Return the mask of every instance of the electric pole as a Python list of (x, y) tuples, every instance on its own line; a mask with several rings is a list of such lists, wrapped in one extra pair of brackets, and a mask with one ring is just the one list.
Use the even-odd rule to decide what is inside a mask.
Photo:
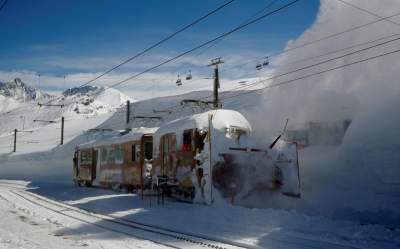
[(127, 100), (127, 106), (126, 119), (126, 123), (128, 127), (130, 120), (130, 100)]
[(218, 94), (218, 90), (220, 87), (219, 78), (219, 74), (218, 65), (224, 63), (219, 56), (218, 58), (212, 59), (210, 64), (207, 66), (214, 66), (214, 84), (213, 89), (214, 101), (213, 105), (214, 109), (217, 109), (219, 107)]
[(16, 152), (16, 145), (17, 133), (17, 129), (14, 129), (14, 147), (13, 152)]
[(63, 145), (64, 135), (64, 117), (62, 117), (61, 120), (61, 143), (59, 144)]

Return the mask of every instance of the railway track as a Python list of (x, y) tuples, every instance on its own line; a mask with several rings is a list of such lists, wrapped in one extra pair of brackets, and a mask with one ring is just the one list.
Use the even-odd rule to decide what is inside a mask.
[[(155, 243), (174, 248), (210, 248), (221, 249), (244, 248), (261, 248), (247, 245), (243, 245), (240, 243), (216, 240), (202, 235), (200, 236), (194, 234), (184, 233), (170, 229), (166, 229), (156, 226), (140, 223), (125, 219), (116, 218), (109, 215), (102, 214), (78, 208), (62, 203), (44, 198), (38, 195), (26, 191), (22, 191), (18, 186), (13, 189), (8, 191), (33, 205), (39, 206), (53, 212), (79, 221), (91, 225), (113, 232), (131, 236), (140, 239), (151, 241)], [(93, 217), (97, 221), (93, 222)], [(163, 241), (168, 241), (167, 243)]]
[[(8, 191), (19, 198), (32, 204), (46, 209), (50, 211), (79, 221), (86, 224), (91, 225), (116, 233), (122, 234), (166, 246), (174, 248), (210, 248), (221, 249), (244, 248), (258, 249), (263, 247), (232, 241), (222, 239), (204, 235), (180, 231), (155, 225), (147, 224), (103, 213), (95, 212), (91, 210), (82, 208), (75, 207), (65, 203), (43, 197), (37, 194), (26, 191), (26, 186), (0, 182), (0, 186), (9, 187)], [(285, 244), (287, 248), (318, 249), (326, 248), (333, 249), (360, 249), (361, 247), (348, 244), (338, 244), (334, 242), (317, 240), (308, 238), (301, 238), (293, 235), (289, 235), (282, 238), (269, 238), (270, 242), (271, 248), (281, 248)]]

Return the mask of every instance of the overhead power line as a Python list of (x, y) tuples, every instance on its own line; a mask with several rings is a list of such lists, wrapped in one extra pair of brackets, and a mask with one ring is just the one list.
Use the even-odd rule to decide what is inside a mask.
[(91, 83), (109, 73), (122, 66), (135, 59), (149, 51), (157, 47), (163, 43), (169, 40), (180, 33), (195, 25), (200, 22), (224, 8), (236, 0), (230, 0), (222, 5), (203, 16), (197, 19), (171, 34), (159, 41), (147, 48), (133, 56), (127, 59), (119, 64), (108, 70), (96, 77), (91, 80), (88, 81), (81, 86), (80, 87), (87, 85)]
[(109, 86), (111, 87), (115, 87), (120, 85), (128, 81), (153, 70), (158, 68), (166, 64), (176, 60), (181, 57), (192, 52), (197, 50), (233, 33), (246, 27), (263, 19), (284, 9), (300, 1), (301, 0), (294, 0), (278, 8), (248, 22), (244, 24), (240, 25), (233, 29), (214, 38), (197, 46), (182, 53), (159, 64), (155, 66), (149, 68), (132, 76), (111, 85)]

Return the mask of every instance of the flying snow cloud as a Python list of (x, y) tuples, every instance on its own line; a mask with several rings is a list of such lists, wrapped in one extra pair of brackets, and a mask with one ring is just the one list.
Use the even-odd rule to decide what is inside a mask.
[[(294, 122), (317, 121), (329, 121), (355, 117), (358, 112), (372, 105), (377, 105), (382, 101), (399, 95), (400, 89), (397, 78), (397, 73), (400, 67), (397, 53), (386, 56), (304, 79), (291, 82), (289, 84), (267, 89), (263, 92), (264, 98), (269, 100), (263, 107), (263, 111), (278, 121), (271, 126), (282, 123), (283, 119), (288, 118)], [(395, 17), (390, 19), (398, 25), (382, 20), (373, 24), (345, 33), (336, 37), (308, 45), (281, 55), (274, 61), (278, 65), (275, 74), (283, 73), (307, 66), (381, 43), (400, 37), (400, 17)], [(321, 6), (317, 19), (314, 24), (297, 39), (288, 43), (287, 50), (317, 39), (377, 20), (378, 18), (337, 1), (321, 1)], [(361, 60), (395, 50), (400, 48), (400, 39), (357, 53), (291, 74), (269, 82), (271, 85)], [(355, 1), (350, 2), (383, 17), (390, 16), (400, 11), (400, 6), (396, 0), (387, 0), (384, 5), (377, 1)], [(358, 44), (399, 33), (398, 35), (322, 57), (311, 60), (301, 61), (303, 59), (327, 53)]]
[[(315, 152), (309, 150), (304, 152), (301, 167), (303, 190), (307, 201), (320, 200), (318, 207), (321, 213), (323, 209), (337, 212), (337, 208), (347, 206), (358, 209), (391, 209), (385, 203), (389, 203), (400, 186), (400, 141), (400, 117), (398, 107), (400, 103), (400, 85), (397, 77), (400, 67), (399, 52), (296, 81), (277, 87), (265, 89), (261, 95), (260, 108), (250, 115), (259, 137), (280, 130), (287, 117), (290, 124), (309, 122), (331, 122), (337, 120), (350, 119), (352, 123), (346, 133), (341, 146)], [(308, 45), (281, 55), (275, 61), (278, 65), (274, 75), (290, 71), (388, 41), (400, 37), (400, 16), (396, 16), (387, 20), (382, 20), (328, 39)], [(315, 23), (297, 39), (288, 43), (287, 50), (335, 33), (378, 20), (380, 18), (335, 0), (323, 0)], [(318, 72), (400, 49), (400, 39), (379, 46), (288, 75), (267, 83), (272, 85)], [(400, 3), (396, 0), (375, 1), (347, 0), (346, 1), (385, 18), (400, 12)], [(310, 60), (301, 60), (311, 57), (374, 40), (393, 35), (391, 37), (336, 53)], [(398, 222), (400, 215), (398, 214), (391, 222)]]

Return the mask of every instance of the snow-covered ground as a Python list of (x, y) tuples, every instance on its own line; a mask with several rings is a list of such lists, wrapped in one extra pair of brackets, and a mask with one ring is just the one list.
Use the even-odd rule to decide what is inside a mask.
[[(22, 182), (15, 182), (11, 183), (2, 181), (0, 184), (0, 212), (2, 219), (2, 225), (0, 228), (0, 248), (24, 248), (28, 249), (39, 248), (134, 248), (168, 248), (167, 246), (137, 237), (131, 236), (122, 236), (109, 230), (103, 229), (99, 226), (94, 226), (85, 227), (86, 223), (82, 220), (70, 218), (29, 202), (10, 191), (22, 191)], [(95, 223), (97, 221), (93, 220), (91, 222)]]
[[(68, 208), (79, 208), (78, 211), (94, 213), (118, 221), (134, 222), (147, 225), (154, 225), (162, 229), (171, 229), (178, 232), (195, 234), (202, 237), (204, 243), (208, 243), (215, 238), (222, 246), (225, 241), (224, 247), (231, 248), (231, 244), (254, 248), (394, 248), (398, 248), (400, 235), (398, 230), (393, 231), (377, 225), (362, 225), (353, 222), (327, 219), (323, 217), (310, 217), (291, 211), (267, 209), (251, 209), (235, 206), (220, 200), (211, 206), (195, 205), (168, 201), (163, 204), (157, 204), (157, 197), (145, 197), (143, 201), (136, 194), (117, 193), (107, 190), (75, 187), (71, 184), (55, 184), (37, 183), (39, 187), (29, 184), (30, 189), (25, 191), (41, 195), (37, 197), (26, 193), (21, 186), (9, 181), (0, 181), (0, 210), (6, 219), (14, 224), (12, 229), (0, 229), (1, 245), (7, 248), (74, 248), (79, 247), (102, 248), (153, 248), (166, 245), (158, 245), (162, 242), (170, 246), (182, 248), (197, 247), (197, 245), (177, 240), (163, 238), (158, 235), (152, 235), (136, 229), (122, 228), (95, 217), (89, 217)], [(68, 204), (60, 207), (58, 203)], [(33, 235), (26, 237), (25, 232)]]
[[(18, 132), (17, 137), (17, 152), (12, 153), (13, 133), (3, 133), (0, 137), (0, 178), (31, 181), (30, 186), (39, 188), (30, 190), (43, 196), (72, 205), (94, 211), (170, 228), (206, 235), (255, 246), (275, 248), (347, 248), (342, 246), (352, 246), (349, 248), (395, 248), (399, 246), (398, 213), (396, 209), (400, 202), (395, 188), (391, 188), (392, 193), (375, 191), (376, 187), (362, 193), (353, 184), (350, 173), (339, 174), (335, 164), (329, 165), (329, 161), (333, 162), (341, 148), (337, 146), (313, 146), (300, 151), (300, 166), (302, 199), (296, 199), (267, 193), (263, 196), (251, 196), (233, 206), (224, 200), (220, 200), (211, 206), (201, 206), (167, 201), (164, 206), (158, 206), (155, 198), (146, 197), (144, 201), (133, 194), (120, 194), (105, 190), (85, 188), (77, 188), (72, 185), (72, 155), (76, 145), (93, 140), (118, 135), (117, 131), (103, 131), (93, 132), (88, 129), (99, 128), (124, 129), (126, 113), (123, 108), (114, 113), (76, 114), (73, 109), (62, 114), (66, 116), (72, 113), (65, 123), (64, 145), (60, 146), (60, 123), (24, 128), (33, 132)], [(171, 115), (167, 115), (165, 121), (200, 111), (199, 107), (182, 106), (178, 103), (183, 99), (190, 99), (208, 96), (210, 92), (194, 92), (186, 95), (166, 97), (136, 102), (131, 105), (132, 115), (152, 112), (170, 106), (175, 106)], [(225, 103), (225, 107), (240, 110), (251, 119), (251, 106), (257, 106), (259, 99), (250, 97)], [(91, 225), (81, 224), (75, 229), (69, 229), (67, 234), (84, 243), (89, 243), (86, 238), (93, 240), (91, 245), (96, 246), (103, 232), (92, 232), (86, 237), (80, 237), (83, 230)], [(25, 111), (26, 115), (51, 115), (55, 115), (52, 106), (40, 111)], [(159, 121), (134, 120), (130, 126), (159, 126)], [(19, 125), (22, 120), (15, 116), (4, 114), (9, 125)], [(17, 243), (18, 237), (10, 238), (11, 243)], [(7, 213), (10, 206), (2, 206)], [(331, 173), (336, 173), (334, 178), (330, 177)], [(120, 235), (108, 236), (114, 239)], [(358, 196), (358, 200), (354, 200), (354, 196)], [(336, 203), (340, 199), (344, 203)], [(263, 144), (269, 144), (268, 139)], [(40, 219), (51, 218), (46, 216)], [(16, 231), (13, 236), (18, 236)]]

